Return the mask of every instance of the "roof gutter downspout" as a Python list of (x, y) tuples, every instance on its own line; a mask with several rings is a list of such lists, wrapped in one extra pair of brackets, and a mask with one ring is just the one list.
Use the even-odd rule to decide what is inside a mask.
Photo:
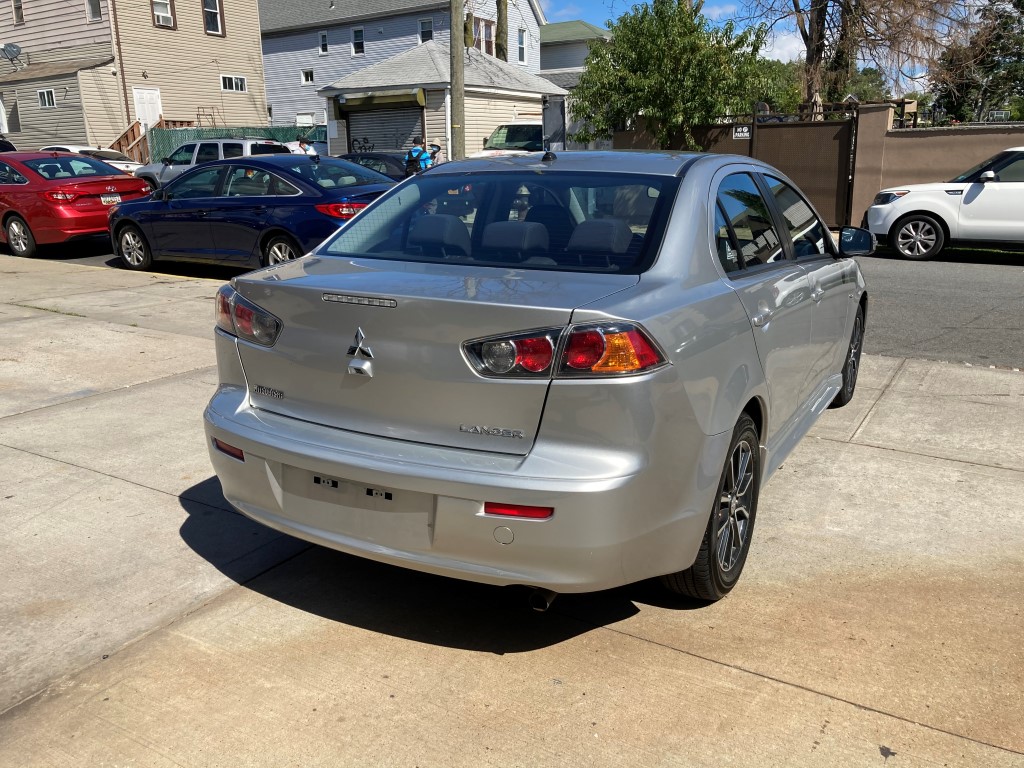
[(131, 114), (128, 97), (123, 57), (121, 47), (117, 17), (116, 0), (109, 0), (109, 5), (111, 21), (113, 28), (115, 44), (115, 48), (120, 74), (125, 111), (125, 118), (126, 124), (131, 125)]

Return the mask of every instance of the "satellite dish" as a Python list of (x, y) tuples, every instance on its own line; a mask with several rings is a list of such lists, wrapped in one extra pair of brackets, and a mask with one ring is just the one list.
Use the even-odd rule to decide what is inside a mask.
[(21, 47), (15, 43), (5, 43), (0, 50), (0, 55), (7, 59), (12, 61), (18, 58), (22, 51)]

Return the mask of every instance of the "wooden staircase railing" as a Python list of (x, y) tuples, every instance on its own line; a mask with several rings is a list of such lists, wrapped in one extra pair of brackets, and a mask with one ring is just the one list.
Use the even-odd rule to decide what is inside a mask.
[[(136, 162), (147, 163), (151, 161), (147, 136), (140, 121), (134, 120), (121, 135), (110, 144), (110, 149), (122, 152)], [(162, 115), (157, 122), (149, 128), (166, 128), (171, 129), (176, 128), (193, 127), (196, 122), (189, 120), (177, 120), (165, 119)]]

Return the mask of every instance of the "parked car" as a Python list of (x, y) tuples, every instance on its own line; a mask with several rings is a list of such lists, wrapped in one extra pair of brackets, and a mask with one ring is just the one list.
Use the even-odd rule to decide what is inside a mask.
[(885, 189), (878, 193), (866, 216), (866, 225), (880, 239), (908, 259), (924, 260), (937, 256), (946, 246), (967, 243), (1020, 246), (1024, 240), (1024, 147), (1014, 147), (1001, 152), (946, 182), (907, 185)]
[(154, 189), (161, 187), (196, 165), (208, 162), (239, 157), (289, 153), (289, 149), (283, 144), (274, 140), (258, 138), (225, 138), (199, 140), (181, 145), (158, 163), (151, 163), (136, 169), (135, 175), (148, 181)]
[(0, 152), (15, 152), (19, 151), (15, 145), (9, 140), (4, 136), (0, 133)]
[(340, 158), (360, 165), (383, 174), (397, 181), (405, 180), (406, 176), (406, 152), (397, 151), (393, 152), (357, 152), (340, 155)]
[[(871, 252), (873, 238), (863, 229), (843, 228), (838, 245), (805, 196), (778, 171), (752, 158), (674, 153), (576, 152), (451, 162), (396, 185), (304, 259), (234, 278), (216, 297), (216, 344), (220, 383), (204, 414), (208, 448), (225, 496), (240, 512), (277, 530), (349, 553), (427, 572), (488, 583), (537, 587), (538, 609), (549, 603), (552, 591), (594, 591), (659, 575), (676, 592), (709, 601), (723, 597), (736, 583), (749, 550), (760, 490), (829, 404), (846, 405), (855, 393), (867, 305), (866, 287), (854, 256)], [(459, 215), (441, 212), (451, 196), (470, 208)]]
[(179, 259), (225, 263), (247, 268), (292, 260), (312, 249), (394, 184), (392, 180), (372, 171), (337, 159), (284, 154), (236, 158), (197, 167), (154, 193), (151, 197), (114, 207), (110, 214), (110, 232), (115, 252), (129, 269), (150, 269), (154, 260)]
[(97, 148), (81, 145), (66, 144), (68, 145), (54, 145), (41, 148), (39, 152), (67, 152), (80, 154), (96, 158), (128, 174), (132, 174), (143, 165), (133, 160), (126, 155), (116, 150)]
[(469, 156), (475, 158), (508, 155), (519, 155), (543, 150), (543, 126), (540, 120), (521, 120), (497, 126), (491, 134), (483, 143), (483, 149)]
[(65, 153), (11, 152), (0, 155), (0, 220), (3, 226), (3, 236), (14, 256), (33, 257), (37, 255), (39, 245), (63, 242), (73, 238), (106, 235), (110, 207), (122, 201), (145, 197), (150, 191), (149, 185), (95, 158)]

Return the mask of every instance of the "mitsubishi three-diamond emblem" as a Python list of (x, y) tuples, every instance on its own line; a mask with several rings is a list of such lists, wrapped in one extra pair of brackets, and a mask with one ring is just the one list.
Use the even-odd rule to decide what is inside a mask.
[(371, 349), (363, 343), (366, 337), (361, 328), (358, 328), (353, 340), (353, 344), (348, 349), (347, 356), (358, 357), (361, 355), (368, 359), (373, 359), (373, 355)]

